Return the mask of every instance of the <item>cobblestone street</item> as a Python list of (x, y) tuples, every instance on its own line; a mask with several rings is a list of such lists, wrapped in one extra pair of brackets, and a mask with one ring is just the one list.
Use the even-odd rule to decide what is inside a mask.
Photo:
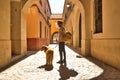
[[(45, 61), (45, 55), (43, 51), (40, 51), (20, 61), (14, 65), (5, 70), (0, 73), (0, 80), (120, 80), (120, 71), (117, 70), (107, 65), (95, 60), (95, 59), (90, 58), (86, 58), (79, 55), (71, 49), (66, 46), (65, 49), (66, 47), (67, 60), (67, 64), (65, 65), (63, 65), (56, 63), (59, 59), (58, 45), (57, 48), (55, 44), (51, 44), (50, 47), (54, 49), (54, 55), (53, 66), (49, 67), (50, 69), (51, 70), (46, 69), (45, 65), (44, 67)], [(94, 64), (95, 63), (97, 64)]]

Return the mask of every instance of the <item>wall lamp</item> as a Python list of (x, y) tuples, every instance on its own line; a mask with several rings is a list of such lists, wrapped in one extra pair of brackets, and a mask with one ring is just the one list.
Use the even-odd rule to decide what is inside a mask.
[(66, 6), (68, 7), (66, 8), (70, 8), (72, 5), (72, 4), (70, 1), (69, 4), (68, 2)]

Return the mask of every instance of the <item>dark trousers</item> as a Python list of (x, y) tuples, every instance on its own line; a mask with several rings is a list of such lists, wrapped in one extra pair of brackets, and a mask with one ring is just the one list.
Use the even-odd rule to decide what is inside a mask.
[(59, 51), (60, 57), (60, 61), (64, 60), (66, 63), (66, 56), (65, 47), (65, 43), (64, 42), (60, 42), (59, 45)]

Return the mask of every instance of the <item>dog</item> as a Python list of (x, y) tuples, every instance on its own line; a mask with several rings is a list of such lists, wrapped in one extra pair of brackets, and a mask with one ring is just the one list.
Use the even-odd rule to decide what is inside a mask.
[(54, 51), (50, 48), (47, 46), (43, 45), (40, 50), (45, 52), (46, 56), (46, 65), (52, 65), (53, 61), (53, 57)]

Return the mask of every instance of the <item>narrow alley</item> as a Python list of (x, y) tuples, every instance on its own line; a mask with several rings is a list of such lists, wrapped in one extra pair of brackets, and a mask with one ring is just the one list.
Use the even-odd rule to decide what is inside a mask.
[[(120, 0), (62, 0), (0, 0), (0, 80), (120, 80), (120, 8), (119, 10), (120, 4)], [(44, 52), (40, 50), (43, 45), (47, 45), (54, 50), (54, 57), (52, 66), (45, 66), (46, 60), (46, 56)], [(67, 64), (62, 64), (56, 63), (60, 60), (62, 62), (67, 60)], [(53, 56), (53, 51), (51, 51), (50, 60), (52, 54)], [(63, 51), (64, 59), (61, 57)], [(66, 54), (64, 53), (66, 48)], [(47, 63), (51, 64), (51, 61)], [(59, 52), (61, 53), (59, 56)]]
[[(66, 45), (67, 60), (67, 64), (65, 65), (60, 64), (56, 63), (59, 59), (59, 57), (58, 46), (56, 44), (52, 44), (48, 46), (54, 49), (54, 54), (53, 67), (49, 67), (49, 69), (44, 66), (45, 62), (45, 53), (43, 51), (39, 51), (32, 55), (22, 60), (5, 70), (0, 73), (0, 80), (119, 80), (120, 78), (120, 71), (118, 71), (115, 69), (98, 61), (88, 58), (88, 59), (79, 55), (74, 51), (68, 47)], [(100, 66), (96, 65), (99, 64)], [(95, 64), (96, 62), (98, 64)], [(93, 63), (94, 61), (95, 63)], [(100, 77), (101, 76), (103, 77)]]

